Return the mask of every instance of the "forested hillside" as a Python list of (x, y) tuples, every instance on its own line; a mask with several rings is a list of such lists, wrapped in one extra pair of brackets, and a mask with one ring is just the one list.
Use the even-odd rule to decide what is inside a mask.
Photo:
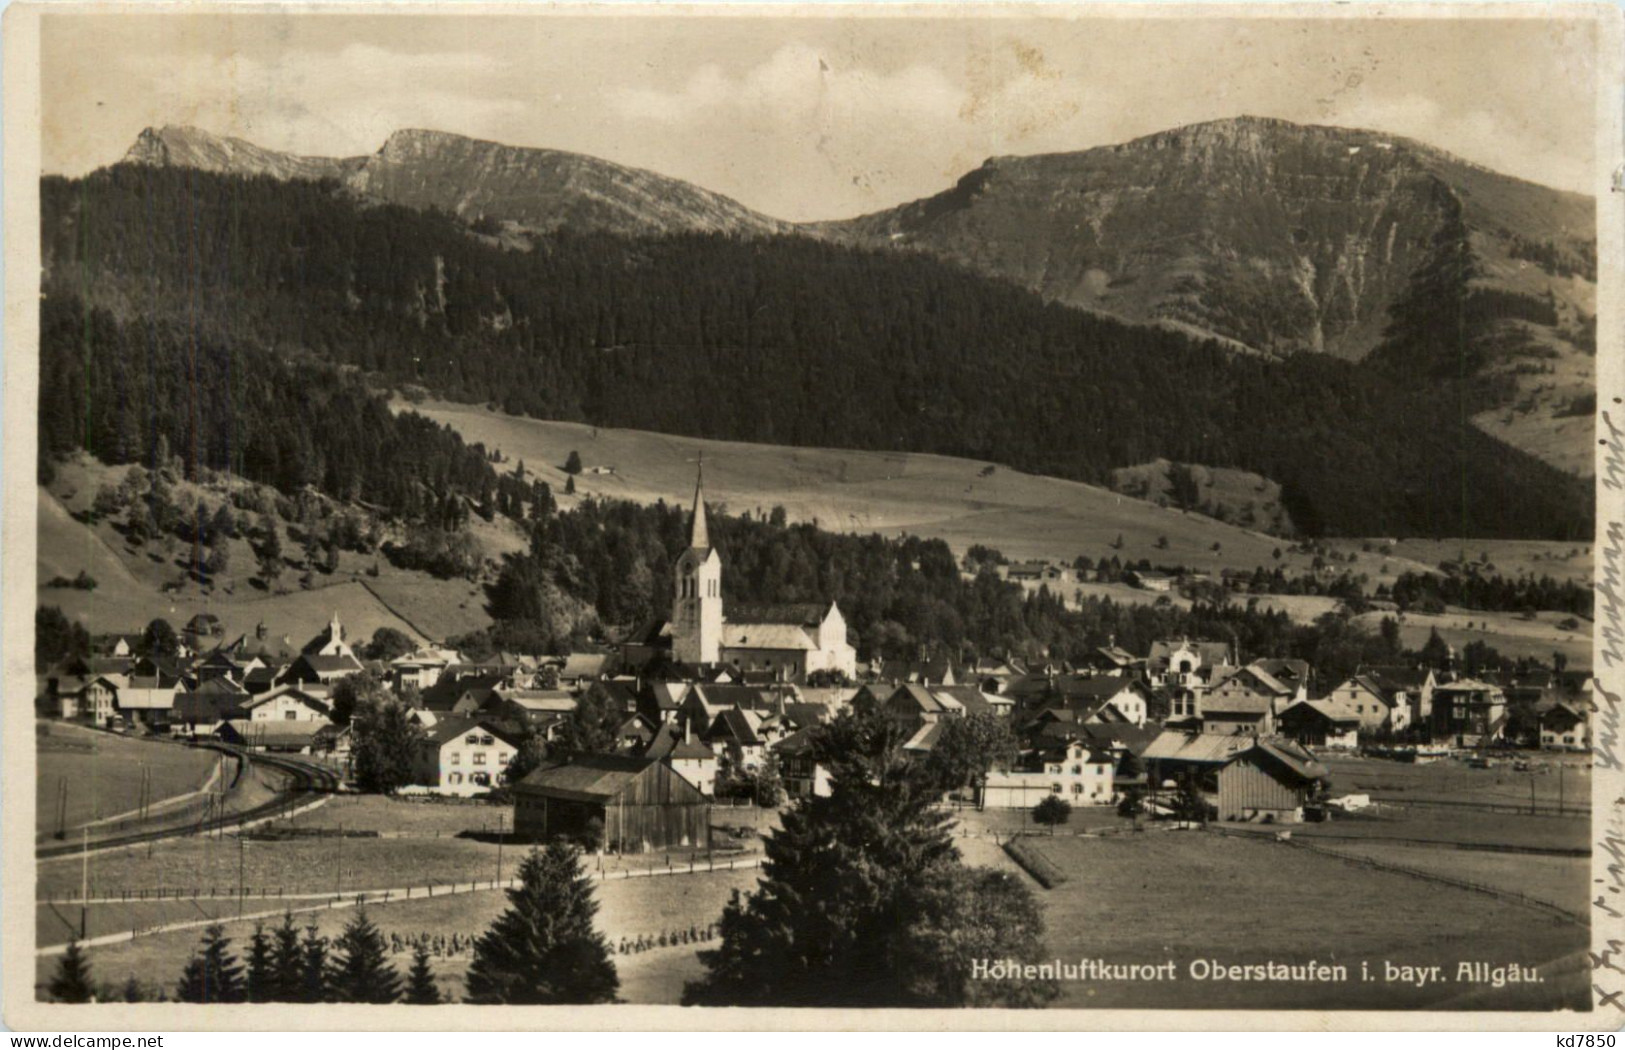
[[(43, 180), (45, 287), (50, 315), (42, 343), (42, 449), (62, 449), (88, 437), (101, 456), (131, 456), (124, 438), (185, 403), (151, 379), (129, 346), (102, 355), (92, 306), (130, 324), (120, 340), (170, 339), (179, 385), (198, 367), (224, 385), (264, 382), (269, 360), (308, 356), (516, 413), (758, 442), (928, 451), (980, 458), (1063, 477), (1106, 482), (1112, 469), (1158, 458), (1251, 470), (1283, 483), (1283, 500), (1301, 530), (1347, 534), (1584, 537), (1592, 530), (1589, 488), (1469, 426), (1482, 392), (1437, 376), (1427, 383), (1308, 354), (1281, 363), (1232, 355), (1215, 343), (1096, 318), (925, 258), (872, 252), (792, 237), (745, 241), (703, 234), (640, 239), (561, 233), (514, 252), (446, 214), (358, 204), (333, 185), (120, 165), (77, 180)], [(373, 493), (395, 483), (303, 458), (321, 480)], [(178, 424), (208, 435), (210, 458), (231, 432), (248, 467), (249, 435), (219, 428), (196, 408)], [(266, 409), (270, 430), (297, 430), (305, 416)]]

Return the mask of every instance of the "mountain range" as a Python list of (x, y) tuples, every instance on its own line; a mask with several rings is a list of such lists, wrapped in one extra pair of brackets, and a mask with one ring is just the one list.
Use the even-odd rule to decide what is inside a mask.
[(124, 161), (284, 179), (334, 179), (359, 199), (447, 211), (510, 247), (563, 230), (642, 237), (694, 232), (750, 237), (797, 234), (875, 250), (927, 254), (1075, 308), (1218, 340), (1238, 351), (1280, 356), (1313, 351), (1361, 361), (1395, 340), (1400, 307), (1444, 264), (1453, 268), (1449, 286), (1426, 289), (1435, 306), (1474, 314), (1469, 346), (1414, 339), (1404, 354), (1429, 358), (1421, 370), (1471, 371), (1493, 392), (1472, 405), (1478, 427), (1573, 474), (1591, 473), (1589, 399), (1594, 400), (1596, 249), (1593, 199), (1505, 176), (1421, 143), (1373, 131), (1299, 125), (1275, 119), (1241, 117), (1174, 129), (1120, 144), (1070, 153), (992, 158), (937, 195), (857, 218), (801, 224), (780, 221), (691, 183), (579, 154), (503, 145), (436, 131), (398, 130), (372, 155), (346, 158), (299, 157), (183, 126), (143, 130)]

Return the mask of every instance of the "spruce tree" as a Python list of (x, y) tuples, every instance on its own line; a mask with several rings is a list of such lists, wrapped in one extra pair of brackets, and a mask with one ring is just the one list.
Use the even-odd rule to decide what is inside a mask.
[(419, 944), (413, 955), (413, 962), (407, 978), (407, 985), (402, 1002), (415, 1005), (436, 1005), (442, 1001), (439, 989), (429, 963), (429, 951), (425, 945)]
[(510, 906), (476, 942), (466, 984), (469, 1003), (518, 1005), (613, 1002), (620, 983), (605, 940), (592, 924), (597, 908), (590, 880), (582, 873), (576, 848), (557, 839), (543, 851), (533, 849), (519, 866), (520, 885), (507, 891)]
[(194, 953), (186, 965), (177, 988), (177, 997), (180, 1001), (196, 1003), (233, 1003), (242, 1001), (243, 995), (242, 969), (237, 959), (230, 951), (231, 940), (227, 938), (222, 923), (213, 923), (205, 929), (199, 951)]
[(94, 991), (90, 981), (90, 970), (88, 962), (78, 942), (75, 938), (69, 944), (59, 962), (57, 970), (49, 985), (49, 992), (53, 1000), (64, 1003), (85, 1003), (91, 1001)]
[(275, 990), (274, 956), (271, 939), (262, 922), (256, 922), (249, 944), (249, 950), (246, 957), (246, 969), (244, 983), (244, 994), (248, 1002), (264, 1002), (272, 1000)]
[(317, 926), (313, 923), (305, 928), (305, 937), (301, 943), (302, 967), (298, 1001), (312, 1003), (328, 1001), (328, 943), (326, 938), (319, 936)]
[(383, 936), (362, 907), (358, 908), (332, 947), (333, 952), (328, 969), (328, 994), (333, 1001), (377, 1004), (394, 1002), (400, 997), (400, 977), (387, 957), (387, 950)]
[(736, 894), (720, 921), (720, 945), (700, 954), (709, 972), (684, 988), (684, 1004), (820, 1006), (943, 1006), (972, 1004), (1023, 1005), (1044, 1001), (1054, 990), (1020, 981), (987, 989), (970, 980), (974, 958), (1035, 959), (1042, 948), (1042, 919), (1026, 888), (995, 871), (962, 867), (948, 827), (948, 816), (934, 807), (940, 795), (939, 775), (901, 750), (907, 736), (880, 712), (844, 714), (814, 736), (814, 756), (831, 770), (831, 794), (798, 799), (781, 817), (781, 827), (765, 840), (766, 861), (758, 888), (745, 898)]
[(304, 984), (304, 957), (298, 934), (291, 911), (286, 912), (282, 924), (273, 931), (271, 1000), (283, 1002), (297, 1001), (301, 998)]

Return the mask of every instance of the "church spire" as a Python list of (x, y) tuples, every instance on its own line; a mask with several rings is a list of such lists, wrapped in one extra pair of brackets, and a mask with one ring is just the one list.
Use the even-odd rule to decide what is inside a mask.
[(705, 549), (710, 547), (703, 491), (703, 457), (701, 457), (698, 468), (695, 493), (690, 546), (695, 549)]

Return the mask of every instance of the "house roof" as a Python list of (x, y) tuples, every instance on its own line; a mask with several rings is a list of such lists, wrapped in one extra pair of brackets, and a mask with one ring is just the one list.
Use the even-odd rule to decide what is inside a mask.
[(706, 739), (731, 739), (741, 746), (760, 746), (763, 742), (758, 732), (761, 725), (761, 717), (754, 712), (743, 711), (737, 708), (730, 708), (717, 714), (711, 725), (704, 734)]
[(656, 617), (642, 623), (622, 639), (621, 645), (637, 645), (654, 648), (669, 647), (671, 640), (671, 626), (668, 619)]
[(1392, 687), (1413, 691), (1423, 688), (1432, 672), (1430, 668), (1421, 668), (1399, 665), (1366, 666), (1365, 672), (1378, 678)]
[(568, 713), (577, 707), (577, 700), (572, 694), (555, 691), (527, 690), (502, 691), (497, 690), (497, 694), (500, 698), (521, 708), (527, 712), (539, 713), (546, 712)]
[(429, 646), (390, 660), (390, 666), (398, 668), (436, 666), (443, 667), (462, 662), (461, 654), (451, 649)]
[(305, 720), (258, 722), (242, 719), (222, 720), (235, 735), (244, 741), (265, 746), (303, 746), (309, 744), (320, 732), (332, 724), (325, 720)]
[(1237, 691), (1233, 688), (1226, 691), (1210, 691), (1203, 696), (1201, 702), (1201, 711), (1204, 717), (1211, 714), (1264, 714), (1271, 710), (1273, 697), (1250, 684), (1238, 682), (1245, 691)]
[(789, 735), (774, 745), (773, 750), (778, 753), (787, 754), (802, 754), (811, 751), (814, 741), (815, 727), (805, 727)]
[(1283, 739), (1259, 739), (1251, 747), (1232, 757), (1231, 762), (1252, 758), (1261, 758), (1282, 768), (1297, 778), (1303, 780), (1322, 780), (1328, 778), (1328, 771), (1313, 755), (1301, 746)]
[(1255, 738), (1244, 734), (1190, 733), (1177, 730), (1164, 730), (1146, 748), (1141, 757), (1150, 760), (1220, 764), (1227, 763), (1234, 755), (1251, 747)]
[(770, 710), (776, 705), (770, 694), (755, 686), (726, 684), (702, 684), (692, 687), (688, 697), (697, 698), (710, 711), (730, 707), (736, 707), (748, 710)]
[(247, 712), (265, 704), (286, 696), (294, 698), (305, 705), (325, 716), (331, 715), (331, 708), (326, 701), (312, 696), (292, 685), (281, 687), (248, 699), (242, 703), (241, 710)]
[(449, 717), (438, 721), (425, 731), (424, 738), (428, 742), (442, 746), (455, 740), (471, 730), (480, 729), (488, 732), (512, 746), (518, 746), (517, 734), (493, 720), (487, 719), (474, 719), (459, 717)]
[(538, 768), (521, 780), (517, 788), (569, 800), (601, 802), (611, 799), (623, 792), (637, 777), (656, 764), (658, 760), (646, 756), (594, 755), (577, 755), (567, 762)]
[(423, 707), (437, 711), (444, 711), (452, 709), (464, 695), (473, 693), (477, 703), (483, 703), (504, 680), (501, 675), (474, 675), (453, 679), (443, 675), (434, 685), (418, 694)]
[(903, 746), (904, 751), (928, 751), (932, 749), (941, 737), (946, 725), (944, 721), (935, 721), (922, 724), (915, 733)]
[(1361, 720), (1359, 715), (1345, 702), (1328, 699), (1312, 700), (1305, 699), (1288, 705), (1281, 713), (1282, 720), (1293, 719), (1312, 715), (1334, 724), (1347, 725), (1357, 725)]
[(301, 654), (297, 662), (302, 662), (318, 673), (357, 672), (363, 670), (363, 665), (356, 658), (346, 655), (316, 655), (308, 652)]
[(610, 663), (611, 654), (591, 652), (569, 653), (560, 672), (561, 677), (579, 678), (584, 677), (598, 677), (604, 674)]
[(1147, 660), (1148, 664), (1161, 668), (1166, 666), (1172, 654), (1182, 649), (1188, 649), (1198, 654), (1204, 667), (1226, 663), (1230, 658), (1230, 644), (1225, 642), (1177, 640), (1159, 640), (1152, 643)]

